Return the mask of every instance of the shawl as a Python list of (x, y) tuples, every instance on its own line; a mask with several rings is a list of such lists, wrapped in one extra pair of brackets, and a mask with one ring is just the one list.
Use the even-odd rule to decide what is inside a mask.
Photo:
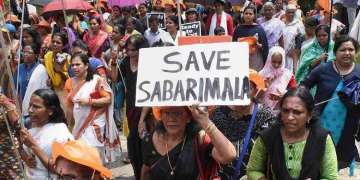
[[(310, 67), (311, 63), (322, 54), (326, 51), (322, 48), (317, 40), (313, 40), (315, 41), (307, 47), (302, 54), (296, 74), (295, 78), (298, 83), (299, 83), (304, 80), (311, 70)], [(335, 43), (331, 41), (330, 43), (330, 47), (328, 51), (328, 61), (333, 61), (335, 58), (335, 56), (333, 52), (334, 44)]]
[[(44, 64), (49, 77), (51, 79), (52, 85), (55, 89), (59, 89), (63, 88), (61, 87), (63, 80), (60, 73), (55, 72), (54, 67), (54, 63), (57, 63), (55, 62), (54, 61), (54, 55), (53, 51), (49, 51), (44, 57)], [(62, 74), (63, 73), (67, 76), (68, 76), (67, 69), (70, 65), (70, 56), (68, 56), (68, 58), (67, 62), (64, 63), (63, 70)]]
[(281, 37), (283, 34), (283, 29), (285, 28), (285, 24), (279, 19), (277, 18), (273, 18), (267, 21), (266, 21), (264, 17), (258, 19), (258, 23), (262, 26), (266, 34), (268, 41), (269, 47), (272, 47), (278, 45), (278, 42)]
[[(264, 67), (259, 73), (263, 79), (273, 79), (272, 82), (267, 89), (265, 93), (265, 97), (264, 100), (266, 105), (267, 105), (273, 110), (276, 108), (277, 102), (270, 99), (270, 95), (273, 94), (278, 94), (282, 95), (286, 93), (288, 85), (293, 75), (291, 71), (285, 68), (285, 52), (283, 48), (279, 46), (276, 46), (271, 48)], [(280, 53), (282, 56), (282, 60), (281, 67), (274, 69), (271, 62), (272, 56), (276, 53)]]
[[(209, 31), (209, 35), (214, 35), (214, 31), (216, 27), (217, 23), (217, 15), (216, 13), (212, 15), (210, 27)], [(222, 12), (220, 26), (224, 28), (225, 32), (225, 34), (228, 34), (227, 23), (227, 14), (224, 12)]]
[[(113, 116), (114, 108), (113, 109), (114, 99), (113, 94), (110, 86), (98, 75), (94, 75), (93, 79), (89, 81), (83, 83), (79, 83), (77, 87), (73, 87), (67, 98), (69, 103), (71, 101), (70, 108), (72, 105), (73, 114), (75, 122), (75, 125), (72, 133), (76, 139), (80, 139), (82, 140), (91, 146), (100, 147), (105, 147), (104, 151), (106, 159), (111, 162), (116, 160), (116, 156), (119, 155), (120, 145), (120, 141), (114, 120)], [(111, 104), (107, 106), (99, 108), (92, 106), (83, 106), (73, 102), (77, 100), (83, 98), (90, 98), (95, 99), (100, 98), (100, 90), (102, 89), (111, 94), (112, 100)]]
[(102, 45), (104, 44), (108, 37), (108, 35), (107, 33), (100, 30), (98, 34), (96, 35), (92, 34), (94, 33), (89, 32), (85, 34), (83, 40), (85, 41), (89, 48), (91, 52), (92, 56), (96, 57), (97, 54), (99, 50), (101, 50)]

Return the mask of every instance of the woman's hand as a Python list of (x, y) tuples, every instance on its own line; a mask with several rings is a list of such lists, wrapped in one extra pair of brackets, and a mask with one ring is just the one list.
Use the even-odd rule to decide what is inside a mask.
[(23, 159), (26, 165), (31, 168), (36, 168), (36, 163), (37, 165), (35, 157), (30, 155), (26, 155), (28, 156), (24, 159)]
[(27, 146), (28, 147), (32, 149), (33, 147), (37, 145), (31, 134), (24, 128), (23, 127), (20, 131), (20, 136), (21, 142)]
[(189, 107), (189, 108), (191, 112), (192, 116), (197, 123), (204, 129), (207, 127), (210, 121), (209, 119), (209, 115), (207, 111), (208, 110), (206, 110), (202, 108), (197, 105), (193, 105)]
[(90, 105), (90, 100), (85, 98), (81, 98), (79, 99), (74, 101), (74, 102), (80, 104), (78, 105), (86, 106)]
[(10, 105), (11, 103), (10, 104), (9, 100), (4, 94), (0, 93), (0, 104), (1, 106), (5, 106), (5, 107)]
[(328, 56), (328, 54), (327, 53), (323, 53), (318, 59), (321, 61), (325, 61), (324, 62), (327, 60)]

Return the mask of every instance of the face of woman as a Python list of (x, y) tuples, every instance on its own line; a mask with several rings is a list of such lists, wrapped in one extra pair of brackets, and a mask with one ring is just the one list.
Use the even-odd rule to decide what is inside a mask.
[(114, 41), (115, 39), (115, 41), (120, 39), (121, 37), (119, 29), (116, 25), (115, 27), (114, 25), (113, 30), (110, 35), (110, 39)]
[(295, 133), (300, 131), (306, 128), (306, 124), (311, 118), (311, 112), (308, 111), (304, 102), (298, 97), (293, 96), (291, 97), (287, 97), (284, 101), (281, 108), (281, 120), (283, 124), (284, 130), (290, 133)]
[(29, 115), (31, 123), (35, 124), (36, 125), (43, 125), (47, 123), (49, 119), (53, 112), (51, 110), (47, 109), (42, 98), (36, 95), (32, 95), (30, 100), (29, 107)]
[(244, 11), (244, 19), (245, 23), (249, 23), (249, 24), (254, 22), (255, 15), (253, 10), (251, 9), (246, 9), (248, 10)]
[(170, 108), (161, 110), (161, 119), (167, 132), (168, 133), (173, 134), (177, 134), (185, 130), (186, 126), (186, 124), (190, 122), (190, 118), (189, 115), (183, 107), (173, 107), (175, 108)]
[(350, 66), (354, 62), (355, 56), (356, 53), (355, 48), (352, 42), (351, 41), (347, 41), (347, 42), (342, 43), (340, 47), (337, 49), (336, 54), (336, 62), (337, 62), (342, 66)]
[(27, 33), (23, 33), (23, 39), (24, 45), (28, 45), (32, 43), (33, 41), (33, 39), (31, 35)]
[(132, 44), (128, 44), (127, 49), (126, 47), (126, 52), (129, 57), (132, 58), (138, 58), (139, 54), (139, 50), (135, 48)]
[(61, 37), (57, 36), (54, 36), (52, 39), (52, 49), (54, 52), (55, 53), (61, 52), (63, 50), (64, 46), (63, 42), (61, 41)]
[(33, 50), (31, 46), (26, 46), (23, 48), (24, 58), (24, 62), (27, 63), (34, 63), (36, 59), (36, 55)]
[(274, 13), (274, 8), (273, 7), (269, 5), (270, 6), (265, 6), (264, 9), (264, 17), (268, 19), (271, 19)]
[(167, 31), (170, 32), (171, 31), (172, 32), (177, 30), (177, 26), (172, 20), (168, 19), (167, 18), (166, 25)]
[(90, 27), (90, 29), (91, 31), (96, 33), (97, 32), (100, 30), (100, 25), (97, 21), (96, 19), (91, 19), (90, 23), (89, 21)]
[(87, 72), (88, 66), (89, 65), (85, 65), (81, 60), (80, 57), (74, 57), (76, 58), (72, 59), (71, 66), (76, 77), (78, 77), (82, 76)]
[(274, 53), (272, 56), (271, 60), (271, 64), (274, 69), (277, 69), (281, 67), (282, 63), (282, 55), (279, 53)]
[(321, 31), (320, 29), (316, 35), (316, 37), (319, 43), (322, 47), (326, 46), (328, 41), (328, 34), (325, 30), (321, 29)]

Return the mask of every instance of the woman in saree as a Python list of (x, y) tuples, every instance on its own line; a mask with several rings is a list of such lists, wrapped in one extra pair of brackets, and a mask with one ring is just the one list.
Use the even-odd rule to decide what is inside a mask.
[(71, 60), (71, 65), (75, 76), (67, 80), (64, 90), (67, 94), (67, 116), (73, 119), (74, 125), (72, 132), (75, 139), (80, 139), (89, 145), (98, 148), (104, 162), (116, 160), (116, 156), (118, 155), (120, 148), (120, 142), (117, 129), (113, 117), (113, 96), (111, 88), (100, 76), (93, 73), (89, 67), (89, 57), (84, 53), (74, 54)]
[(270, 47), (279, 46), (284, 47), (283, 30), (285, 26), (285, 24), (280, 19), (273, 17), (275, 10), (275, 5), (271, 2), (266, 2), (263, 7), (263, 17), (259, 18), (257, 21), (263, 28), (265, 31), (269, 46)]
[(276, 46), (271, 48), (265, 65), (263, 69), (259, 73), (265, 81), (267, 89), (266, 88), (264, 99), (264, 104), (271, 108), (272, 112), (274, 115), (279, 113), (279, 108), (278, 103), (282, 96), (286, 93), (288, 89), (296, 89), (296, 82), (294, 76), (291, 71), (285, 68), (285, 52), (283, 48), (279, 46)]
[(268, 54), (269, 49), (268, 42), (265, 31), (264, 30), (259, 24), (255, 23), (256, 19), (256, 8), (253, 6), (247, 6), (244, 10), (243, 15), (242, 24), (239, 24), (234, 31), (233, 37), (233, 41), (239, 41), (239, 38), (255, 37), (256, 38), (255, 51), (250, 53), (250, 68), (259, 71), (264, 67), (265, 61)]
[(19, 151), (22, 159), (25, 163), (26, 169), (26, 175), (29, 180), (52, 179), (53, 175), (53, 162), (51, 159), (52, 150), (52, 145), (55, 141), (61, 144), (65, 143), (69, 140), (73, 140), (73, 137), (66, 125), (66, 121), (64, 113), (61, 107), (59, 98), (54, 91), (47, 89), (38, 89), (32, 94), (28, 111), (29, 113), (31, 125), (31, 129), (21, 129), (20, 132), (21, 145)]
[(110, 46), (110, 41), (107, 33), (101, 30), (102, 22), (99, 16), (92, 16), (91, 18), (90, 16), (89, 22), (90, 28), (88, 32), (84, 35), (83, 39), (88, 45), (90, 49), (92, 57), (101, 58), (103, 52), (105, 52)]
[(328, 61), (332, 61), (336, 58), (333, 52), (334, 45), (333, 41), (328, 42), (329, 39), (330, 29), (328, 25), (320, 25), (315, 29), (316, 40), (311, 43), (307, 48), (305, 48), (302, 54), (295, 77), (297, 82), (299, 83), (305, 79), (312, 69), (313, 69), (321, 63), (324, 63)]
[[(360, 118), (360, 111), (355, 105), (359, 103), (359, 90), (356, 86), (359, 87), (360, 75), (360, 65), (355, 64), (355, 55), (358, 50), (359, 45), (355, 40), (347, 36), (342, 36), (337, 39), (334, 46), (334, 51), (336, 58), (334, 61), (323, 63), (313, 70), (310, 73), (306, 79), (300, 84), (310, 89), (315, 86), (318, 86), (315, 96), (315, 103), (319, 104), (316, 108), (320, 118), (320, 123), (322, 127), (330, 132), (336, 147), (338, 161), (340, 169), (351, 166), (354, 162), (354, 158), (358, 156), (358, 153), (355, 146), (355, 136), (359, 137), (358, 126)], [(339, 96), (339, 94), (344, 94), (349, 97), (355, 97), (351, 99), (345, 98), (343, 96)]]
[(63, 32), (58, 32), (60, 33), (56, 33), (52, 36), (51, 45), (51, 50), (46, 53), (44, 57), (44, 64), (49, 77), (48, 85), (54, 89), (57, 94), (60, 98), (61, 103), (62, 107), (64, 107), (63, 98), (64, 100), (63, 89), (65, 82), (68, 77), (67, 69), (69, 65), (70, 59), (70, 55), (66, 53), (65, 52), (65, 47), (68, 43), (67, 34)]
[[(210, 178), (204, 174), (205, 170), (203, 165), (212, 166), (208, 164), (219, 163), (223, 164), (231, 162), (235, 157), (236, 153), (235, 148), (231, 143), (211, 121), (209, 118), (208, 112), (201, 109), (197, 106), (189, 107), (165, 107), (153, 108), (153, 112), (155, 116), (159, 121), (155, 131), (144, 138), (143, 143), (143, 158), (144, 162), (141, 175), (141, 180), (158, 179), (156, 180), (183, 179), (185, 176), (187, 180), (205, 179)], [(205, 130), (200, 130), (200, 128)]]

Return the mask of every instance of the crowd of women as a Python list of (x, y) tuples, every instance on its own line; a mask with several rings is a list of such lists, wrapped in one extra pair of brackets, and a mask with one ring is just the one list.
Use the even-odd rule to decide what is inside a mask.
[[(346, 34), (360, 28), (359, 21), (345, 25), (334, 17), (341, 2), (332, 11), (324, 7), (321, 0), (315, 1), (312, 9), (301, 8), (296, 0), (252, 1), (243, 1), (238, 14), (227, 0), (214, 0), (212, 4), (206, 6), (190, 2), (181, 3), (179, 19), (175, 0), (157, 0), (132, 7), (109, 6), (105, 0), (95, 4), (93, 10), (74, 14), (70, 22), (61, 14), (55, 17), (39, 17), (26, 9), (18, 13), (19, 2), (11, 1), (13, 9), (4, 15), (6, 22), (2, 28), (2, 50), (1, 59), (9, 65), (0, 64), (0, 102), (2, 114), (0, 122), (1, 135), (0, 146), (0, 178), (19, 179), (26, 177), (30, 179), (72, 178), (85, 179), (111, 178), (111, 173), (104, 166), (119, 159), (131, 163), (136, 180), (161, 179), (236, 179), (245, 178), (253, 180), (278, 179), (339, 179), (339, 169), (349, 168), (348, 175), (353, 176), (356, 165), (360, 158), (356, 143), (359, 139), (360, 101), (360, 65), (356, 64), (360, 33), (352, 37)], [(181, 23), (200, 21), (201, 36), (232, 36), (233, 41), (247, 42), (249, 46), (249, 90), (250, 104), (245, 106), (221, 106), (201, 107), (197, 105), (178, 107), (135, 107), (136, 87), (140, 49), (163, 46), (178, 46), (180, 36), (187, 36), (180, 28)], [(120, 131), (126, 135), (128, 154), (121, 154)], [(150, 12), (165, 14), (166, 24), (162, 27), (158, 16), (146, 14)], [(31, 15), (24, 20), (26, 24), (21, 25), (21, 12)]]

